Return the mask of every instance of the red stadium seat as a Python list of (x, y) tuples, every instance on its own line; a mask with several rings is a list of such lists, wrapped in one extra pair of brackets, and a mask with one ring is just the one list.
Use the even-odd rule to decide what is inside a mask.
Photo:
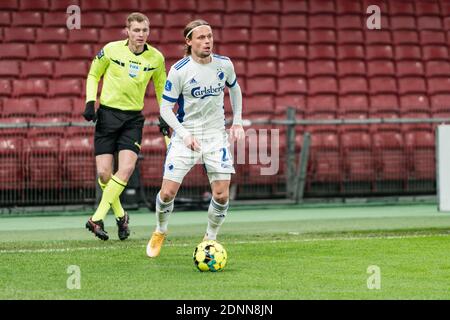
[[(268, 13), (264, 13), (260, 14), (254, 14), (252, 17), (252, 28), (255, 29), (271, 29), (276, 28), (278, 29), (280, 25), (280, 18), (278, 14)], [(301, 23), (301, 21), (300, 20), (297, 24), (299, 28)]]
[(450, 82), (450, 78), (446, 77), (448, 78), (429, 78), (428, 81), (428, 93), (431, 95), (439, 94), (443, 93), (445, 94), (450, 92), (450, 86), (449, 88)]
[(415, 21), (415, 17), (411, 16), (394, 16), (390, 18), (390, 23), (391, 29), (396, 30), (417, 30), (416, 22)]
[(10, 80), (2, 79), (0, 79), (0, 97), (3, 96), (10, 97), (12, 93), (12, 86)]
[(12, 15), (12, 21), (11, 26), (18, 27), (41, 27), (42, 25), (43, 18), (41, 13), (39, 12), (32, 11), (28, 12), (24, 12), (18, 11), (20, 12), (13, 12)]
[(110, 5), (109, 0), (99, 0), (95, 1), (87, 0), (81, 0), (81, 6), (82, 10), (87, 12), (90, 11), (109, 11), (110, 9)]
[(180, 0), (170, 0), (169, 3), (169, 11), (172, 12), (196, 12), (197, 10), (196, 0), (187, 0), (186, 1)]
[(81, 78), (85, 78), (88, 72), (88, 63), (84, 61), (80, 61), (72, 60), (74, 61), (67, 60), (69, 61), (58, 61), (54, 63), (55, 68), (54, 75), (55, 78), (61, 78), (65, 77), (74, 78), (78, 77)]
[(32, 10), (37, 11), (44, 11), (48, 10), (49, 2), (48, 0), (21, 0), (20, 3), (20, 11)]
[(320, 76), (322, 77), (317, 77), (309, 79), (308, 83), (309, 85), (308, 93), (312, 95), (313, 95), (321, 93), (332, 93), (337, 94), (338, 90), (338, 86), (337, 81), (335, 77), (328, 77)]
[(441, 17), (437, 16), (419, 16), (417, 19), (417, 25), (420, 30), (442, 30), (443, 28)]
[(350, 77), (344, 77), (339, 80), (339, 91), (341, 95), (352, 94), (367, 94), (368, 92), (368, 85), (366, 77), (352, 76)]
[(361, 30), (361, 29), (365, 28), (365, 19), (363, 19), (360, 13), (358, 14), (352, 14), (338, 15), (336, 18), (336, 23), (337, 29), (357, 29)]
[(448, 47), (444, 46), (440, 46), (434, 45), (436, 46), (424, 46), (422, 47), (423, 53), (423, 59), (426, 60), (443, 60), (448, 61), (449, 57)]
[(3, 10), (17, 10), (19, 7), (19, 1), (17, 0), (11, 0), (9, 1), (1, 1), (0, 4), (0, 9)]
[(251, 13), (254, 11), (253, 6), (253, 4), (251, 0), (227, 0), (226, 3), (226, 11), (227, 13), (246, 12)]
[(399, 91), (397, 91), (401, 94), (412, 93), (421, 93), (426, 94), (427, 90), (426, 86), (425, 79), (421, 77), (404, 77), (399, 79), (398, 78), (399, 87)]
[(365, 62), (360, 60), (341, 60), (343, 61), (338, 61), (338, 72), (339, 76), (365, 76), (367, 75)]
[(397, 30), (392, 32), (393, 34), (393, 43), (396, 45), (410, 44), (411, 45), (418, 45), (419, 41), (419, 37), (417, 31), (407, 30)]
[(442, 31), (420, 30), (420, 43), (423, 45), (446, 45), (446, 36), (444, 32)]
[(281, 21), (281, 30), (290, 29), (306, 29), (307, 27), (307, 16), (303, 14), (291, 14), (287, 15), (283, 15), (280, 17)]
[(184, 53), (184, 45), (182, 44), (161, 44), (158, 49), (162, 52), (165, 57), (166, 58), (170, 59), (171, 58), (179, 60), (183, 57)]
[(360, 30), (349, 30), (345, 29), (343, 30), (338, 30), (337, 35), (338, 43), (342, 45), (343, 44), (360, 44), (360, 45), (364, 43), (364, 35), (362, 31)]
[(393, 62), (389, 60), (372, 60), (374, 61), (369, 61), (367, 62), (368, 74), (369, 77), (378, 76), (394, 76), (395, 74), (395, 67)]
[(248, 58), (248, 48), (246, 44), (231, 44), (229, 45), (225, 44), (221, 44), (220, 49), (220, 54), (225, 56), (232, 57), (233, 61), (235, 59), (242, 59), (247, 60)]
[(156, 186), (160, 185), (162, 179), (164, 167), (166, 149), (164, 139), (158, 131), (156, 130), (151, 131), (152, 128), (144, 127), (144, 131), (141, 146), (142, 147), (141, 152), (143, 159), (139, 161), (141, 177), (144, 182), (144, 186)]
[(324, 0), (326, 1), (321, 1), (311, 2), (309, 8), (309, 12), (312, 14), (331, 13), (335, 13), (336, 11), (334, 1)]
[(188, 12), (180, 12), (178, 13), (166, 13), (165, 18), (165, 27), (183, 28), (187, 25), (186, 24), (193, 20), (193, 14)]
[(335, 95), (327, 94), (322, 94), (320, 95), (311, 95), (307, 97), (307, 103), (306, 112), (311, 115), (320, 112), (330, 112), (335, 113), (337, 110), (337, 99)]
[(38, 77), (45, 77), (49, 78), (53, 76), (53, 66), (52, 62), (48, 61), (27, 61), (21, 63), (21, 68), (22, 70), (21, 75), (23, 78)]
[[(251, 42), (254, 43), (266, 43), (270, 44), (272, 43), (276, 44), (279, 40), (279, 36), (278, 29), (252, 29), (251, 32)], [(283, 36), (282, 39), (283, 41)]]
[(408, 163), (411, 169), (411, 178), (421, 180), (435, 180), (436, 178), (435, 142), (435, 136), (431, 132), (423, 131), (415, 131), (406, 133), (405, 140), (408, 157)]
[(301, 77), (286, 77), (284, 78), (279, 78), (278, 81), (278, 87), (277, 94), (282, 94), (280, 95), (289, 94), (305, 94), (307, 91), (307, 87), (305, 78)]
[(310, 30), (309, 35), (309, 43), (312, 44), (335, 44), (336, 42), (336, 34), (333, 28), (329, 30), (327, 29), (320, 29), (318, 30)]
[(24, 146), (26, 167), (26, 173), (27, 179), (26, 184), (28, 188), (51, 189), (57, 189), (61, 187), (62, 175), (61, 177), (60, 154), (59, 152), (60, 148), (60, 139), (56, 137), (35, 137), (37, 138), (27, 139)]
[(415, 15), (414, 8), (414, 4), (415, 3), (411, 2), (391, 1), (393, 2), (389, 2), (389, 13), (394, 16), (413, 16)]
[(197, 5), (197, 10), (199, 13), (212, 12), (216, 12), (221, 13), (225, 11), (225, 2), (223, 1), (211, 1), (205, 2), (200, 1)]
[(280, 77), (293, 76), (305, 76), (306, 72), (305, 62), (301, 60), (287, 60), (283, 61), (279, 61), (278, 64), (278, 76)]
[(398, 61), (396, 65), (397, 65), (397, 76), (401, 77), (408, 76), (424, 76), (424, 68), (422, 62), (418, 61)]
[(338, 49), (338, 59), (342, 60), (347, 59), (359, 59), (363, 60), (366, 58), (365, 55), (363, 46), (357, 45), (339, 45), (337, 51)]
[(34, 96), (47, 96), (47, 81), (43, 79), (22, 79), (20, 80), (12, 80), (13, 86), (13, 97)]
[(150, 23), (150, 29), (155, 28), (155, 27), (162, 28), (165, 26), (164, 19), (164, 14), (159, 12), (147, 12), (146, 15), (149, 19)]
[(387, 93), (392, 93), (397, 94), (398, 90), (397, 88), (397, 84), (395, 78), (391, 77), (385, 77), (387, 76), (383, 77), (373, 77), (369, 79), (370, 89), (370, 93), (372, 94)]
[(224, 18), (224, 23), (223, 27), (227, 30), (229, 30), (230, 31), (225, 33), (233, 33), (228, 29), (241, 28), (246, 28), (248, 29), (252, 27), (252, 19), (251, 21), (252, 16), (250, 14), (246, 13), (238, 13), (236, 14), (230, 14), (224, 15), (223, 20)]
[(60, 12), (45, 12), (43, 18), (43, 26), (46, 27), (67, 27), (67, 15), (63, 14)]
[(36, 99), (30, 98), (22, 98), (18, 99), (5, 99), (3, 105), (2, 117), (15, 117), (22, 118), (26, 119), (35, 117), (37, 113), (37, 103)]
[(113, 13), (109, 13), (105, 15), (104, 14), (105, 26), (103, 27), (110, 28), (124, 28), (126, 25), (126, 21), (129, 14), (130, 13), (124, 12), (115, 12)]
[(299, 113), (304, 113), (306, 106), (305, 97), (299, 94), (286, 94), (288, 95), (283, 95), (275, 97), (275, 112), (278, 114), (282, 114), (284, 118), (285, 116), (286, 118), (286, 111), (287, 107), (292, 107), (296, 109), (298, 114)]
[[(251, 59), (266, 59), (277, 58), (277, 47), (276, 45), (266, 44), (254, 44), (249, 47), (249, 53), (248, 58)], [(233, 57), (233, 55), (230, 56)]]
[(81, 95), (82, 90), (84, 91), (84, 87), (82, 88), (81, 81), (77, 79), (59, 79), (55, 80), (49, 80), (49, 89), (48, 91), (49, 97), (70, 96), (76, 97)]
[(405, 166), (407, 160), (404, 148), (404, 143), (402, 134), (397, 132), (390, 132), (377, 132), (373, 135), (374, 151), (377, 163), (377, 178), (381, 180), (396, 180), (405, 181), (407, 177), (407, 166)]
[(400, 112), (399, 111), (399, 103), (396, 92), (395, 94), (372, 94), (370, 97), (370, 111), (374, 113), (376, 113), (388, 111), (396, 113)]
[(61, 46), (61, 59), (63, 60), (78, 59), (85, 59), (92, 60), (94, 56), (94, 54), (92, 46), (88, 44), (66, 44)]
[(356, 181), (361, 181), (372, 182), (375, 178), (375, 167), (374, 158), (372, 152), (372, 144), (371, 137), (368, 133), (354, 132), (344, 132), (341, 136), (341, 144), (344, 166), (345, 181), (351, 182)]
[(339, 183), (342, 178), (342, 165), (341, 158), (339, 155), (339, 142), (337, 134), (323, 133), (313, 133), (311, 136), (311, 148), (310, 157), (311, 167), (309, 173), (309, 183), (316, 182), (334, 182)]
[(60, 58), (60, 52), (58, 44), (30, 44), (28, 48), (29, 48), (29, 58), (32, 60), (37, 60), (41, 59), (45, 60), (49, 59), (51, 60), (55, 60)]
[(376, 45), (376, 44), (381, 45), (391, 45), (392, 43), (391, 33), (389, 31), (375, 30), (366, 30), (365, 34), (366, 38), (366, 42), (367, 44)]
[(140, 10), (139, 0), (110, 0), (110, 11), (114, 12), (118, 11), (122, 11), (135, 12)]
[(368, 60), (381, 59), (393, 59), (394, 55), (393, 54), (393, 50), (392, 46), (388, 45), (367, 45), (366, 48), (366, 55)]
[(351, 1), (337, 1), (336, 4), (336, 13), (340, 15), (347, 14), (361, 14), (363, 11), (361, 4), (359, 2)]
[(421, 48), (420, 46), (408, 45), (400, 45), (395, 47), (395, 59), (398, 60), (421, 60)]
[(0, 77), (5, 78), (18, 78), (20, 74), (19, 63), (18, 61), (13, 61), (15, 60), (9, 61), (7, 61), (3, 60), (5, 61), (0, 61)]
[(68, 43), (97, 43), (99, 40), (99, 34), (97, 29), (93, 28), (83, 28), (79, 30), (71, 30), (69, 33), (68, 39)]
[(450, 110), (450, 93), (446, 93), (448, 94), (441, 94), (433, 95), (431, 98), (431, 110), (434, 112), (446, 112)]
[(69, 33), (67, 29), (68, 28), (40, 28), (36, 30), (36, 42), (39, 43), (43, 42), (46, 43), (63, 43), (67, 42), (68, 34), (72, 34), (73, 30), (72, 29)]
[(50, 7), (51, 11), (62, 11), (66, 12), (67, 8), (71, 5), (80, 5), (80, 0), (50, 0)]
[(343, 114), (358, 112), (367, 113), (369, 110), (369, 104), (368, 100), (367, 95), (361, 94), (352, 94), (348, 95), (340, 95), (339, 98), (339, 112)]
[(274, 104), (273, 96), (269, 95), (258, 95), (260, 96), (248, 97), (246, 100), (246, 104), (243, 110), (243, 117), (245, 118), (250, 117), (255, 118), (255, 116), (259, 117), (264, 116), (271, 116), (274, 111), (275, 107), (275, 102)]
[[(11, 14), (9, 12), (5, 11), (1, 12), (0, 13), (0, 27), (7, 26), (5, 27), (9, 27), (11, 24)], [(1, 37), (0, 35), (0, 38), (2, 41)], [(0, 33), (1, 35), (1, 31)]]
[(250, 40), (250, 33), (249, 29), (245, 28), (232, 28), (234, 29), (229, 29), (222, 33), (222, 41), (226, 43), (248, 43)]
[(125, 33), (125, 29), (123, 28), (112, 28), (108, 29), (101, 29), (100, 31), (100, 35), (99, 42), (106, 44), (106, 43), (126, 39), (127, 37)]
[(430, 108), (430, 103), (427, 96), (426, 95), (412, 94), (408, 94), (410, 95), (406, 95), (400, 96), (400, 110), (402, 113), (407, 112), (413, 111), (428, 112)]
[(254, 2), (254, 12), (258, 14), (263, 13), (273, 13), (278, 14), (281, 10), (281, 6), (280, 1), (276, 0), (262, 0)]
[(287, 13), (291, 14), (292, 13), (304, 13), (308, 12), (307, 7), (307, 1), (303, 0), (282, 0), (282, 13), (286, 14)]
[(253, 62), (249, 62), (247, 66), (247, 76), (251, 77), (256, 76), (264, 76), (275, 77), (277, 74), (277, 65), (275, 61), (273, 60), (260, 60)]
[(336, 73), (336, 66), (334, 60), (313, 60), (315, 61), (310, 61), (307, 63), (308, 75), (310, 77), (312, 77), (320, 75), (335, 75)]
[(23, 176), (23, 168), (24, 166), (22, 154), (23, 139), (16, 137), (10, 137), (4, 136), (0, 138), (0, 190), (17, 190), (22, 188)]
[(308, 20), (309, 24), (309, 29), (331, 29), (335, 27), (336, 23), (334, 14), (318, 14), (316, 15), (310, 15)]
[(429, 61), (427, 62), (426, 63), (426, 76), (429, 77), (450, 76), (450, 63), (447, 61)]
[(168, 11), (169, 2), (166, 0), (154, 0), (150, 1), (141, 1), (140, 6), (140, 10), (147, 13), (152, 12), (164, 12)]
[(94, 157), (94, 151), (92, 139), (90, 137), (80, 136), (73, 136), (71, 137), (67, 137), (61, 141), (62, 169), (64, 180), (64, 187), (73, 188), (83, 188), (81, 187), (91, 188), (95, 188), (95, 180), (91, 178), (96, 175), (96, 171)]
[(53, 99), (39, 99), (38, 104), (38, 110), (37, 115), (40, 117), (53, 117), (70, 118), (72, 114), (73, 104), (72, 99), (68, 98), (57, 98)]
[(298, 29), (286, 29), (281, 32), (280, 39), (280, 43), (285, 44), (291, 44), (295, 43), (299, 44), (303, 43), (307, 43), (307, 34), (306, 30)]
[(419, 16), (423, 16), (427, 15), (434, 16), (440, 16), (441, 12), (439, 4), (436, 2), (422, 1), (418, 1), (416, 4), (416, 14)]
[(335, 47), (330, 45), (316, 45), (312, 46), (313, 45), (309, 46), (308, 55), (309, 59), (313, 60), (314, 59), (332, 59), (336, 57)]
[(246, 89), (247, 88), (246, 94), (250, 95), (261, 94), (274, 94), (278, 91), (277, 90), (275, 78), (269, 77), (255, 77), (253, 78), (249, 78), (247, 81)]
[(304, 45), (283, 45), (279, 47), (279, 60), (290, 59), (299, 59), (306, 58), (307, 56), (306, 50), (306, 46)]
[(9, 28), (4, 28), (4, 34), (3, 38), (6, 43), (12, 42), (17, 43), (23, 42), (24, 43), (31, 43), (35, 41), (36, 37), (34, 28), (30, 27), (13, 27)]

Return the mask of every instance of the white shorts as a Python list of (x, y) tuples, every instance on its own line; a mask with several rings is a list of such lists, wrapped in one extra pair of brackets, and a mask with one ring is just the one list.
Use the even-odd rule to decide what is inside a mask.
[(225, 132), (208, 137), (196, 138), (201, 146), (201, 151), (194, 151), (186, 147), (182, 139), (177, 135), (172, 136), (167, 152), (164, 167), (163, 179), (174, 181), (181, 184), (184, 178), (194, 165), (199, 164), (203, 164), (206, 170), (208, 177), (210, 183), (217, 180), (231, 180), (231, 174), (236, 172), (233, 165), (233, 158), (230, 152), (230, 146), (226, 132)]

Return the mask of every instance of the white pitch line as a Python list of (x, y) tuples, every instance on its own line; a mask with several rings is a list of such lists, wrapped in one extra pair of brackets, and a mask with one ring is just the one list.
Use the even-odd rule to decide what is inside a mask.
[[(432, 237), (448, 237), (450, 234), (425, 234), (421, 235), (391, 236), (373, 236), (351, 237), (341, 237), (319, 238), (303, 239), (281, 240), (260, 240), (240, 241), (228, 242), (231, 244), (247, 244), (270, 243), (286, 243), (293, 242), (297, 243), (308, 242), (335, 241), (345, 241), (366, 240), (397, 239), (423, 238)], [(0, 250), (0, 254), (29, 253), (54, 253), (78, 251), (95, 250), (114, 250), (132, 248), (145, 248), (145, 245), (130, 245), (126, 247), (89, 247), (67, 248), (30, 249), (2, 250)], [(187, 247), (192, 245), (192, 243), (180, 243), (174, 244), (170, 243), (166, 243), (165, 246), (172, 247)]]

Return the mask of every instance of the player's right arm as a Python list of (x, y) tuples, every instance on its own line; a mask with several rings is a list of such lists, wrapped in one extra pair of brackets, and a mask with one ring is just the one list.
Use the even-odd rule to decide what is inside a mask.
[(184, 142), (186, 146), (194, 150), (199, 150), (200, 146), (196, 139), (192, 136), (188, 130), (179, 122), (173, 111), (173, 108), (179, 97), (182, 92), (182, 86), (181, 81), (179, 75), (176, 70), (172, 67), (169, 72), (164, 89), (164, 92), (162, 96), (160, 111), (160, 114), (163, 120), (181, 137)]
[(110, 61), (109, 57), (106, 53), (106, 48), (102, 48), (94, 59), (92, 63), (87, 77), (86, 88), (86, 105), (85, 110), (83, 114), (84, 118), (88, 121), (96, 121), (95, 105), (96, 97), (97, 99), (98, 84), (101, 78), (105, 72), (109, 65)]

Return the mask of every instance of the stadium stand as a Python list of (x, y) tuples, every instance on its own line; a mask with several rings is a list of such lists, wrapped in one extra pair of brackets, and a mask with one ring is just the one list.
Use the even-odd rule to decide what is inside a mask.
[[(450, 113), (450, 75), (449, 52), (450, 26), (450, 0), (410, 1), (329, 0), (325, 1), (276, 0), (266, 1), (238, 0), (209, 1), (181, 0), (125, 0), (10, 0), (0, 2), (0, 121), (19, 123), (37, 118), (53, 122), (57, 119), (82, 121), (85, 79), (91, 60), (105, 43), (127, 37), (122, 31), (126, 15), (132, 11), (144, 11), (151, 19), (151, 33), (149, 41), (165, 54), (168, 68), (183, 55), (182, 29), (192, 18), (204, 18), (212, 23), (217, 37), (217, 53), (232, 57), (244, 95), (244, 118), (274, 120), (284, 119), (287, 106), (295, 107), (298, 119), (342, 119), (447, 117)], [(343, 126), (340, 131), (331, 126), (310, 126), (300, 128), (318, 133), (313, 135), (308, 189), (316, 182), (331, 181), (344, 188), (347, 181), (366, 181), (375, 192), (377, 182), (387, 179), (399, 180), (404, 191), (410, 178), (432, 179), (435, 174), (434, 164), (422, 154), (434, 151), (433, 126), (429, 124), (381, 124), (372, 126), (369, 133), (353, 133), (354, 126)], [(73, 173), (72, 148), (83, 154), (83, 163), (90, 166), (86, 138), (93, 134), (87, 128), (75, 127), (65, 131), (70, 140), (54, 140), (38, 140), (34, 137), (15, 151), (25, 167), (10, 169), (16, 179), (29, 173), (30, 185), (37, 186), (45, 177), (58, 182), (63, 174), (72, 186), (78, 183)], [(143, 145), (144, 159), (141, 163), (141, 172), (146, 183), (153, 184), (161, 174), (163, 158), (154, 156), (153, 152), (164, 153), (164, 146), (158, 131), (146, 130)], [(366, 25), (366, 7), (376, 2), (382, 10), (382, 30), (367, 30)], [(66, 8), (70, 4), (80, 5), (83, 13), (81, 30), (66, 29)], [(154, 103), (154, 93), (146, 96), (145, 115), (153, 121), (159, 115)], [(1, 155), (8, 146), (22, 145), (8, 136), (9, 130), (0, 130)], [(34, 147), (51, 152), (42, 170), (34, 160)], [(227, 96), (225, 114), (231, 115)], [(10, 165), (2, 163), (1, 173)], [(284, 145), (284, 128), (280, 128)], [(401, 165), (408, 158), (408, 166)]]

